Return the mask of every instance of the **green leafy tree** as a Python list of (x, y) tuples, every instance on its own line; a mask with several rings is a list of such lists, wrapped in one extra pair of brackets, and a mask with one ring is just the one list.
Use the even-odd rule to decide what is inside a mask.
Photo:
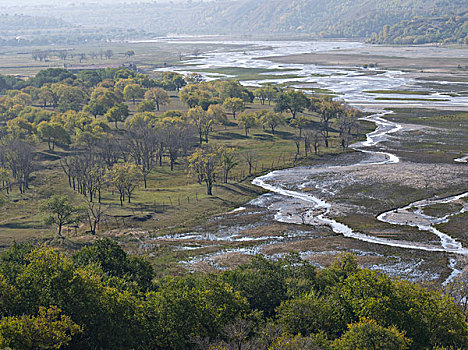
[(239, 116), (239, 124), (244, 128), (245, 132), (245, 135), (247, 138), (249, 130), (257, 125), (257, 119), (255, 114), (251, 113), (244, 113)]
[(107, 112), (108, 108), (100, 99), (91, 99), (89, 103), (85, 106), (83, 110), (88, 113), (92, 114), (96, 119), (98, 115), (99, 116), (103, 115)]
[(78, 209), (72, 204), (67, 196), (54, 195), (43, 204), (42, 209), (52, 214), (46, 219), (46, 223), (50, 225), (53, 224), (57, 225), (58, 229), (58, 235), (61, 236), (63, 226), (72, 224), (78, 221), (77, 213)]
[(232, 114), (234, 119), (236, 118), (236, 114), (237, 112), (241, 112), (245, 110), (245, 102), (240, 98), (234, 97), (232, 98), (228, 98), (224, 101), (223, 106), (226, 110), (229, 110)]
[(133, 104), (135, 104), (135, 100), (138, 98), (142, 98), (144, 95), (144, 91), (140, 85), (136, 84), (128, 84), (130, 85), (126, 85), (123, 91), (124, 97), (128, 100), (132, 100)]
[(263, 126), (265, 128), (270, 128), (273, 134), (275, 133), (277, 127), (285, 124), (285, 120), (283, 116), (281, 114), (269, 111), (264, 111), (259, 113), (259, 117), (258, 118), (260, 122)]
[(198, 182), (200, 183), (205, 182), (207, 190), (207, 194), (212, 197), (212, 188), (217, 176), (222, 169), (221, 161), (222, 152), (218, 146), (205, 145), (204, 147), (200, 148), (188, 157), (189, 169), (189, 174), (197, 176)]
[(62, 314), (62, 311), (58, 308), (53, 306), (49, 308), (41, 307), (37, 316), (31, 316), (27, 315), (6, 317), (0, 320), (0, 347), (20, 350), (51, 349), (61, 349), (66, 348), (71, 341), (72, 337), (82, 332), (81, 327), (74, 323), (70, 317)]
[(130, 256), (122, 249), (118, 243), (110, 239), (102, 239), (97, 241), (91, 246), (84, 247), (73, 256), (73, 261), (78, 265), (84, 267), (91, 264), (98, 264), (103, 270), (111, 276), (119, 277), (131, 281), (135, 282), (140, 286), (142, 290), (148, 290), (152, 285), (152, 280), (154, 276), (154, 271), (150, 263), (143, 259), (137, 256)]
[(195, 126), (198, 132), (200, 145), (202, 145), (204, 139), (208, 143), (208, 137), (214, 123), (216, 122), (215, 115), (211, 113), (208, 113), (199, 106), (189, 109), (187, 116), (188, 120)]
[(340, 350), (404, 350), (409, 349), (412, 341), (405, 337), (405, 333), (400, 332), (394, 325), (386, 328), (379, 325), (375, 320), (369, 319), (362, 319), (360, 322), (351, 324), (349, 326), (349, 330), (333, 343), (333, 349)]
[(140, 113), (147, 112), (154, 112), (156, 108), (156, 106), (153, 100), (142, 100), (137, 106), (136, 111)]
[(129, 110), (127, 105), (123, 103), (109, 109), (105, 115), (108, 121), (111, 122), (115, 123), (115, 127), (117, 130), (118, 126), (117, 122), (124, 122), (126, 118), (127, 118), (129, 114)]
[(164, 72), (162, 75), (163, 81), (169, 83), (169, 85), (173, 86), (177, 92), (187, 84), (184, 78), (184, 76), (178, 73), (174, 72)]
[(310, 106), (310, 101), (306, 95), (302, 91), (288, 90), (288, 91), (280, 93), (277, 97), (275, 109), (276, 112), (281, 112), (288, 111), (291, 115), (294, 120), (298, 113), (302, 112)]
[(170, 103), (170, 99), (168, 94), (165, 90), (161, 88), (156, 87), (150, 89), (146, 92), (144, 96), (146, 100), (150, 100), (154, 102), (156, 106), (157, 111), (161, 110), (160, 109), (160, 106), (168, 105)]
[(299, 136), (301, 139), (302, 135), (302, 130), (308, 125), (309, 121), (306, 117), (302, 116), (295, 118), (290, 121), (290, 125), (294, 128), (298, 129), (299, 131)]
[(287, 287), (285, 279), (286, 273), (279, 262), (272, 262), (261, 256), (255, 256), (250, 263), (241, 266), (237, 269), (224, 273), (223, 279), (231, 285), (244, 296), (247, 298), (252, 309), (262, 311), (266, 317), (272, 317), (275, 313), (275, 309), (280, 305), (282, 301), (287, 299)]
[(254, 91), (255, 97), (259, 99), (262, 105), (266, 105), (265, 104), (267, 100), (270, 106), (273, 100), (274, 102), (277, 93), (276, 89), (272, 86), (271, 85), (267, 85), (257, 89)]
[(70, 136), (66, 130), (63, 126), (57, 123), (51, 122), (47, 122), (43, 121), (38, 125), (37, 129), (42, 139), (47, 140), (49, 150), (54, 150), (57, 142), (64, 144), (70, 144), (71, 141)]
[(208, 117), (214, 120), (218, 123), (223, 125), (227, 125), (229, 124), (229, 120), (223, 107), (217, 104), (214, 104), (210, 105), (207, 111)]

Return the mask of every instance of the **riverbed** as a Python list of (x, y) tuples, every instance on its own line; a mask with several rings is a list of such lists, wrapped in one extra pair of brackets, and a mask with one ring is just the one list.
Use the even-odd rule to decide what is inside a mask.
[[(157, 238), (180, 243), (179, 249), (205, 250), (209, 248), (212, 253), (198, 255), (185, 263), (194, 268), (224, 268), (235, 262), (243, 262), (247, 256), (260, 253), (275, 257), (292, 249), (321, 267), (327, 262), (324, 256), (334, 256), (345, 251), (354, 252), (363, 266), (384, 271), (393, 275), (421, 281), (436, 281), (445, 284), (462, 275), (466, 265), (468, 250), (458, 238), (451, 236), (451, 232), (443, 232), (436, 226), (464, 213), (468, 209), (466, 185), (468, 181), (463, 153), (447, 164), (418, 164), (398, 156), (398, 146), (402, 138), (411, 138), (411, 132), (417, 129), (418, 133), (435, 132), (426, 128), (392, 121), (387, 118), (393, 107), (468, 110), (467, 81), (464, 73), (442, 72), (432, 81), (429, 74), (421, 79), (421, 71), (375, 66), (341, 65), (335, 60), (332, 65), (309, 63), (307, 56), (333, 57), (358, 52), (375, 52), (375, 48), (359, 42), (253, 41), (209, 39), (210, 45), (218, 43), (220, 48), (175, 67), (168, 67), (163, 70), (177, 70), (182, 73), (199, 72), (208, 80), (231, 77), (227, 74), (215, 73), (216, 69), (227, 68), (263, 69), (268, 78), (240, 81), (247, 86), (259, 86), (266, 83), (283, 84), (306, 91), (325, 90), (370, 114), (365, 120), (376, 124), (376, 130), (368, 135), (365, 141), (352, 145), (356, 153), (343, 155), (316, 165), (276, 171), (255, 179), (253, 183), (271, 192), (234, 211), (217, 217), (189, 234)], [(432, 195), (407, 201), (403, 206), (396, 207), (386, 200), (384, 187), (401, 191), (417, 189), (424, 185), (425, 177), (432, 177), (441, 183), (431, 184)], [(454, 203), (462, 208), (439, 217), (425, 214), (424, 207)], [(208, 41), (198, 38), (165, 38), (160, 40), (180, 44), (203, 44)], [(447, 57), (453, 60), (464, 56), (466, 50), (447, 49)], [(444, 57), (443, 49), (437, 48), (425, 51), (434, 53), (434, 57)], [(439, 194), (450, 192), (451, 188), (458, 193), (440, 198)], [(362, 217), (370, 218), (371, 224), (363, 225)], [(351, 188), (362, 188), (360, 192), (348, 193)]]

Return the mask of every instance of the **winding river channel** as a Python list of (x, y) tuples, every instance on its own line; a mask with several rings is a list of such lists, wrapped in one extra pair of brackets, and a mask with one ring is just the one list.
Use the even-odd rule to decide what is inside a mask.
[[(404, 71), (353, 67), (320, 66), (312, 64), (293, 64), (272, 62), (273, 57), (322, 52), (339, 52), (343, 50), (357, 49), (366, 50), (366, 44), (355, 42), (263, 41), (224, 41), (178, 38), (167, 38), (155, 40), (170, 43), (197, 45), (202, 44), (219, 45), (219, 49), (206, 53), (202, 57), (185, 62), (190, 66), (167, 67), (166, 70), (177, 70), (183, 73), (200, 72), (208, 80), (229, 76), (212, 71), (221, 68), (259, 68), (265, 70), (266, 79), (241, 81), (245, 86), (258, 86), (264, 83), (279, 84), (288, 82), (298, 89), (327, 89), (352, 105), (372, 114), (362, 119), (376, 124), (376, 130), (366, 135), (368, 139), (350, 146), (360, 155), (342, 162), (311, 167), (300, 167), (275, 171), (252, 180), (254, 184), (276, 195), (274, 201), (263, 196), (252, 204), (267, 207), (274, 215), (274, 220), (282, 223), (327, 226), (335, 233), (356, 240), (373, 244), (417, 251), (434, 252), (448, 254), (449, 267), (453, 273), (442, 283), (447, 284), (462, 272), (457, 266), (458, 258), (468, 257), (468, 249), (455, 238), (437, 229), (435, 225), (449, 221), (452, 216), (468, 211), (468, 204), (464, 199), (468, 197), (468, 192), (445, 198), (428, 198), (379, 214), (376, 219), (387, 224), (413, 227), (436, 236), (439, 240), (421, 241), (401, 240), (371, 235), (354, 230), (349, 226), (334, 219), (332, 213), (336, 203), (328, 200), (334, 196), (334, 188), (343, 179), (332, 180), (323, 185), (318, 184), (316, 180), (317, 175), (333, 172), (346, 172), (362, 167), (368, 168), (400, 163), (400, 158), (380, 145), (396, 134), (405, 131), (405, 126), (389, 120), (384, 117), (391, 112), (388, 107), (414, 107), (468, 109), (468, 96), (450, 93), (451, 84), (468, 86), (467, 82), (417, 80), (408, 73)], [(433, 217), (424, 213), (424, 207), (440, 204), (459, 203), (463, 203), (462, 208), (442, 217)], [(412, 101), (402, 101), (408, 94), (385, 94), (385, 103), (377, 97), (383, 97), (374, 90), (402, 90), (421, 91), (420, 95), (412, 93)], [(311, 187), (319, 189), (323, 196), (304, 190)], [(461, 163), (464, 157), (454, 160)], [(429, 82), (431, 88), (429, 92), (426, 86)]]

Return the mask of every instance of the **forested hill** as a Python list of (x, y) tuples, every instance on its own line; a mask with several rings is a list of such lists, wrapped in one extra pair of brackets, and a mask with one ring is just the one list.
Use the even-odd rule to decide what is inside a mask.
[(450, 15), (429, 18), (417, 17), (411, 20), (404, 20), (392, 26), (386, 25), (378, 34), (374, 34), (368, 41), (372, 43), (393, 44), (419, 44), (439, 42), (444, 43), (463, 43), (468, 44), (468, 11), (462, 15), (456, 16), (448, 16)]
[(460, 14), (463, 10), (468, 10), (467, 2), (463, 0), (392, 0), (385, 1), (377, 0), (294, 0), (290, 1), (276, 0), (240, 0), (232, 2), (228, 5), (220, 3), (205, 14), (202, 23), (208, 28), (223, 28), (230, 31), (273, 32), (295, 32), (316, 33), (326, 37), (367, 37), (382, 30), (385, 25), (393, 25), (405, 20), (412, 20), (415, 16), (448, 15)]
[[(310, 34), (325, 38), (374, 38), (374, 42), (397, 43), (403, 37), (407, 37), (406, 26), (419, 37), (427, 26), (443, 34), (426, 37), (422, 42), (444, 41), (465, 41), (466, 25), (466, 13), (468, 13), (468, 2), (464, 0), (292, 0), (249, 0), (189, 1), (181, 3), (157, 3), (139, 2), (135, 0), (120, 4), (98, 3), (76, 3), (72, 6), (65, 4), (60, 6), (24, 7), (16, 9), (26, 15), (35, 16), (53, 16), (73, 25), (90, 30), (95, 29), (104, 29), (108, 33), (123, 31), (146, 33), (154, 36), (171, 33), (188, 34), (251, 34), (290, 33)], [(395, 35), (391, 37), (382, 35), (384, 26), (390, 26)], [(0, 18), (0, 23), (11, 18)], [(464, 26), (465, 30), (458, 30), (459, 26)]]

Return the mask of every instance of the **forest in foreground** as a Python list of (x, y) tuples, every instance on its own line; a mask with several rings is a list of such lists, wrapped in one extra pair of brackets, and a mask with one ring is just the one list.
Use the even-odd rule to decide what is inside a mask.
[(99, 240), (92, 246), (83, 248), (69, 257), (49, 247), (33, 247), (29, 245), (14, 245), (0, 255), (0, 347), (8, 349), (268, 349), (315, 349), (319, 350), (364, 349), (400, 350), (407, 349), (465, 349), (468, 345), (468, 328), (465, 315), (452, 298), (405, 281), (392, 279), (381, 273), (359, 268), (353, 256), (348, 254), (342, 255), (328, 268), (318, 270), (294, 253), (274, 262), (257, 255), (251, 262), (232, 270), (211, 274), (190, 274), (182, 276), (169, 276), (155, 280), (151, 265), (141, 258), (128, 255), (112, 240)]

